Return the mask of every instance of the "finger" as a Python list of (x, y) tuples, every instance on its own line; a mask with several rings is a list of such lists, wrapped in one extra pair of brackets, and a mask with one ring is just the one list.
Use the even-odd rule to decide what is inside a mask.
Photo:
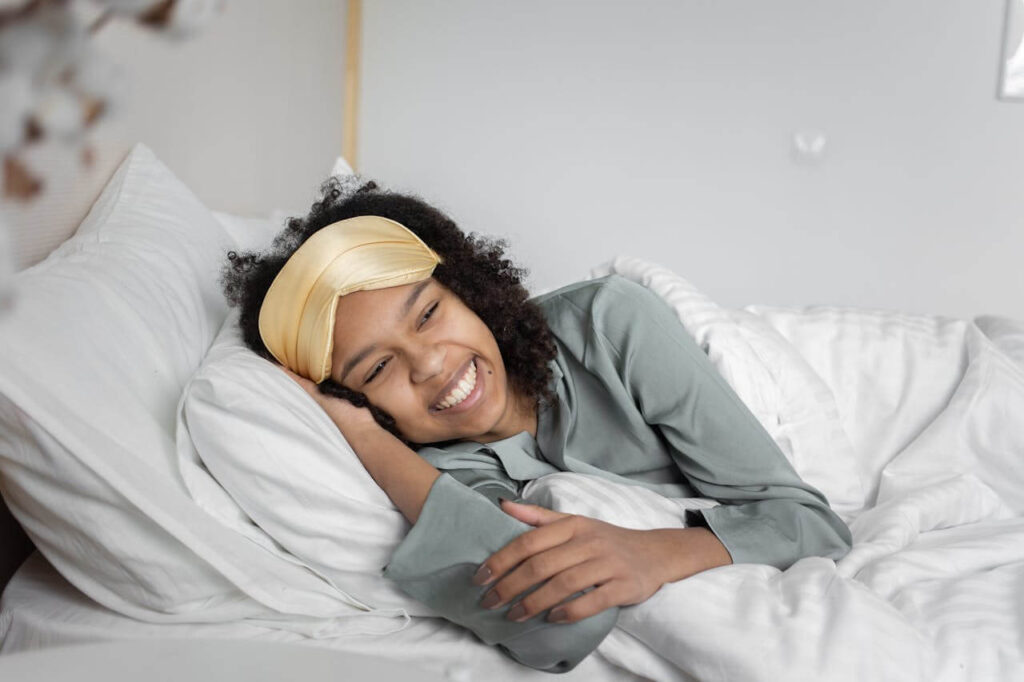
[(508, 543), (482, 563), (473, 579), (475, 584), (486, 585), (502, 577), (520, 563), (533, 555), (546, 551), (563, 543), (570, 539), (575, 531), (575, 517), (569, 517), (548, 525), (529, 530)]
[(590, 559), (577, 564), (559, 573), (544, 583), (537, 589), (519, 600), (518, 604), (511, 609), (507, 617), (511, 620), (519, 622), (533, 618), (570, 599), (576, 594), (606, 582), (613, 577), (607, 565), (596, 559)]
[[(591, 558), (590, 554), (581, 554), (579, 547), (571, 543), (564, 543), (556, 547), (528, 558), (497, 582), (482, 596), (481, 605), (485, 608), (499, 608), (511, 602), (532, 588), (564, 574), (564, 573)], [(571, 590), (563, 594), (563, 598), (572, 594), (575, 590)]]
[(501, 504), (502, 509), (508, 514), (519, 520), (534, 526), (545, 525), (566, 517), (570, 516), (570, 514), (561, 513), (541, 506), (516, 502), (508, 500), (504, 500)]
[(565, 624), (574, 623), (588, 618), (614, 606), (624, 603), (615, 596), (615, 589), (616, 581), (612, 580), (591, 589), (584, 594), (563, 604), (555, 606), (546, 617), (547, 622), (556, 622)]

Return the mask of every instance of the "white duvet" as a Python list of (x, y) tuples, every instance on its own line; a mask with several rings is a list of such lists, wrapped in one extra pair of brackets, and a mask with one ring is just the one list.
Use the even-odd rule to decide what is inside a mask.
[[(669, 300), (683, 322), (808, 481), (820, 487), (852, 527), (855, 548), (841, 561), (806, 557), (784, 572), (763, 565), (721, 567), (663, 587), (645, 603), (622, 609), (617, 627), (597, 650), (615, 664), (656, 680), (1024, 680), (1024, 325), (1000, 317), (968, 321), (836, 308), (785, 309), (753, 306), (741, 311), (721, 309), (672, 273), (634, 259), (620, 258), (604, 269), (642, 282)], [(640, 488), (614, 487), (587, 476), (565, 473), (530, 482), (526, 496), (537, 503), (631, 527), (679, 526), (681, 501), (667, 501)]]

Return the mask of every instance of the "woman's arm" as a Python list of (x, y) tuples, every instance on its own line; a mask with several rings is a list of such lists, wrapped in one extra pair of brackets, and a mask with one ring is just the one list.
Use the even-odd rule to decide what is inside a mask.
[(416, 523), (433, 484), (441, 474), (439, 470), (419, 456), (391, 433), (379, 427), (375, 430), (367, 429), (345, 434), (346, 440), (356, 453), (363, 465), (396, 506), (412, 524)]
[(647, 422), (660, 431), (670, 445), (676, 465), (700, 494), (725, 503), (697, 514), (723, 543), (736, 563), (763, 563), (785, 569), (801, 557), (818, 555), (839, 559), (851, 548), (851, 533), (820, 492), (801, 479), (773, 439), (709, 361), (666, 303), (647, 287), (613, 276), (601, 293), (602, 301), (595, 300), (591, 316), (602, 335), (594, 342), (606, 345), (624, 384)]
[[(534, 505), (505, 502), (502, 507), (510, 516), (537, 527), (534, 531), (521, 535), (490, 557), (485, 565), (492, 577), (481, 584), (494, 585), (490, 592), (497, 596), (497, 607), (520, 596), (521, 617), (528, 619), (553, 607), (548, 619), (568, 623), (583, 620), (614, 606), (638, 604), (647, 600), (665, 584), (686, 578), (699, 572), (731, 563), (730, 555), (715, 535), (705, 528), (667, 528), (644, 530), (624, 528), (588, 517), (562, 513)], [(573, 592), (591, 584), (598, 587), (583, 594)]]
[(431, 488), (441, 472), (414, 452), (396, 437), (376, 423), (368, 409), (356, 407), (347, 401), (323, 394), (314, 382), (282, 367), (284, 371), (317, 401), (339, 429), (364, 466), (376, 482), (409, 521), (415, 524)]
[[(556, 623), (547, 620), (548, 611), (534, 612), (529, 619), (519, 622), (509, 619), (512, 603), (486, 609), (479, 603), (487, 588), (474, 580), (479, 567), (490, 555), (519, 538), (532, 527), (505, 513), (485, 496), (459, 482), (448, 473), (442, 473), (433, 486), (417, 522), (393, 554), (384, 574), (408, 594), (438, 611), (440, 615), (470, 629), (485, 643), (497, 646), (512, 658), (525, 665), (550, 672), (565, 672), (572, 669), (598, 646), (616, 624), (619, 609), (612, 608), (578, 622)], [(570, 598), (582, 595), (584, 590), (570, 591), (566, 596)]]
[(541, 507), (505, 504), (505, 510), (517, 519), (539, 526), (489, 558), (486, 565), (498, 579), (493, 588), (503, 605), (534, 585), (543, 585), (521, 600), (530, 615), (564, 599), (584, 573), (597, 581), (598, 589), (563, 605), (570, 618), (588, 617), (611, 604), (633, 604), (648, 598), (660, 585), (727, 563), (765, 563), (784, 569), (803, 556), (820, 555), (838, 559), (850, 549), (850, 531), (831, 509), (823, 495), (800, 479), (774, 441), (721, 377), (666, 303), (646, 287), (613, 275), (569, 289), (547, 304), (561, 307), (551, 313), (574, 335), (575, 352), (584, 366), (625, 403), (632, 402), (647, 424), (664, 436), (676, 465), (698, 492), (727, 504), (686, 516), (688, 528), (635, 532), (581, 517), (570, 519)]
[[(321, 394), (313, 382), (288, 372), (327, 412), (376, 482), (414, 525), (393, 554), (382, 575), (393, 581), (406, 593), (437, 611), (440, 615), (473, 631), (485, 643), (496, 646), (521, 664), (550, 672), (565, 672), (573, 668), (598, 646), (617, 621), (618, 609), (610, 609), (594, 617), (567, 625), (537, 619), (517, 623), (507, 618), (511, 606), (486, 610), (479, 604), (485, 589), (472, 581), (479, 565), (490, 555), (531, 528), (501, 511), (491, 500), (434, 467), (374, 421), (368, 409), (355, 407), (346, 401)], [(511, 481), (494, 472), (467, 470), (455, 473), (472, 477), (474, 486), (489, 493), (516, 489)]]

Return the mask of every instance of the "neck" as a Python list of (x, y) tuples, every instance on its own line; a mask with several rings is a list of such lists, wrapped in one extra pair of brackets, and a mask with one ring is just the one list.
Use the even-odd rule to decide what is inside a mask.
[(515, 396), (511, 402), (509, 413), (503, 429), (489, 437), (482, 438), (480, 442), (488, 443), (511, 437), (521, 432), (526, 431), (535, 438), (537, 434), (538, 418), (538, 412), (537, 405), (535, 400)]
[(528, 431), (535, 439), (537, 435), (538, 417), (537, 401), (534, 399), (523, 399), (517, 400), (517, 414), (521, 427), (515, 432)]

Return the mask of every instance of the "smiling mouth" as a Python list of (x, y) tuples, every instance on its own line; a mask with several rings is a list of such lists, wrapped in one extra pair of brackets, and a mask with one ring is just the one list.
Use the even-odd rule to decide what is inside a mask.
[(479, 378), (477, 372), (475, 356), (469, 363), (462, 376), (445, 396), (431, 407), (432, 411), (436, 413), (453, 409), (466, 402), (466, 400), (478, 393)]

